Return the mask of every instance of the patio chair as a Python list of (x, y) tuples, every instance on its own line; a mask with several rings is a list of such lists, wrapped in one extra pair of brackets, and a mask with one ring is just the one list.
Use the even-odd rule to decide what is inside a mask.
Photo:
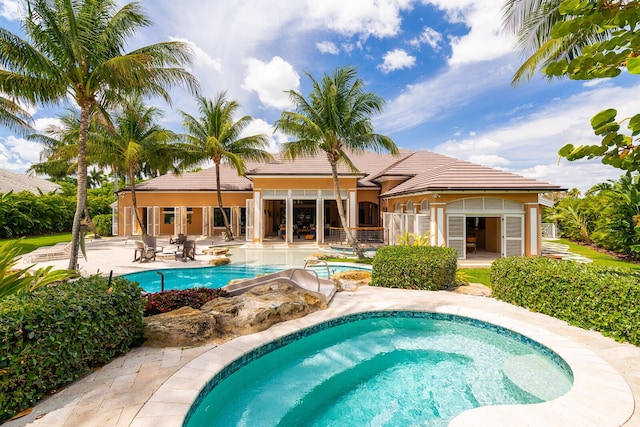
[(187, 237), (185, 234), (181, 233), (179, 233), (177, 237), (175, 239), (171, 237), (170, 238), (169, 243), (172, 244), (176, 244), (180, 245), (185, 243), (187, 241)]
[(147, 247), (147, 249), (152, 249), (156, 254), (162, 252), (163, 252), (163, 247), (158, 248), (157, 245), (157, 239), (155, 236), (151, 236), (147, 235), (145, 239), (145, 243)]
[(467, 236), (466, 241), (466, 248), (467, 250), (471, 250), (475, 253), (477, 253), (477, 240), (476, 236), (469, 235), (471, 236)]
[(195, 260), (196, 244), (195, 240), (187, 240), (184, 244), (181, 250), (177, 251), (175, 255), (175, 259), (185, 262), (190, 259), (191, 260)]
[(156, 254), (155, 250), (146, 246), (144, 242), (140, 241), (135, 241), (136, 247), (134, 254), (134, 258), (133, 262), (137, 261), (141, 262), (154, 261), (156, 260)]

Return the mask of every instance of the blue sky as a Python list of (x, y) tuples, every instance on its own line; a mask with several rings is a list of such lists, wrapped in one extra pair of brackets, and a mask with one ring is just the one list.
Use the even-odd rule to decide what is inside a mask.
[[(273, 134), (271, 151), (276, 151), (286, 136), (273, 132), (273, 124), (283, 110), (291, 108), (285, 90), (296, 89), (306, 95), (309, 91), (307, 72), (318, 78), (340, 66), (356, 66), (368, 90), (381, 95), (386, 101), (385, 111), (374, 119), (376, 131), (391, 136), (400, 148), (424, 149), (583, 191), (599, 182), (620, 177), (622, 171), (600, 164), (599, 160), (571, 162), (558, 159), (557, 150), (567, 142), (576, 145), (598, 142), (589, 125), (590, 118), (604, 108), (618, 108), (621, 118), (640, 111), (640, 98), (630, 95), (638, 92), (640, 81), (626, 74), (614, 79), (583, 82), (565, 80), (549, 82), (540, 75), (514, 88), (509, 83), (522, 58), (515, 48), (515, 38), (501, 30), (502, 0), (192, 0), (142, 0), (143, 7), (155, 24), (132, 38), (130, 48), (167, 40), (188, 41), (194, 48), (194, 61), (190, 69), (200, 82), (203, 95), (212, 99), (222, 89), (242, 105), (241, 113), (251, 115), (255, 120), (248, 132)], [(23, 173), (38, 157), (40, 146), (0, 128), (0, 168)], [(165, 111), (164, 126), (177, 131), (182, 131), (179, 110), (198, 114), (192, 96), (177, 89), (173, 94), (173, 107), (154, 100)], [(19, 1), (0, 0), (0, 25), (19, 33)], [(33, 109), (39, 130), (56, 121), (57, 110), (52, 108)]]

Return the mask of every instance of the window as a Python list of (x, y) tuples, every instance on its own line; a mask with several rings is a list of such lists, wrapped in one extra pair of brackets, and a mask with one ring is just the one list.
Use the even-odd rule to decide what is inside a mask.
[(414, 213), (414, 208), (413, 201), (411, 200), (409, 200), (406, 205), (406, 212), (409, 213)]
[(163, 222), (165, 225), (172, 224), (174, 223), (175, 217), (174, 209), (172, 208), (164, 208), (162, 209), (163, 215)]
[[(214, 208), (214, 227), (224, 227), (225, 225), (223, 216), (219, 208), (215, 207), (217, 208)], [(223, 208), (226, 214), (229, 221), (231, 221), (231, 215), (230, 217), (231, 208), (224, 207), (226, 208)]]
[(420, 213), (429, 213), (429, 200), (425, 198), (425, 199), (422, 200), (420, 206)]
[(403, 206), (400, 202), (396, 202), (394, 206), (394, 212), (399, 213), (403, 212)]

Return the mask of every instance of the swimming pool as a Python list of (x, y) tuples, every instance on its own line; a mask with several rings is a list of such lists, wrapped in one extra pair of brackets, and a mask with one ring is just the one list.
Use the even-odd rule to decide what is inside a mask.
[(186, 416), (184, 426), (240, 425), (415, 425), (445, 426), (459, 413), (480, 406), (506, 404), (526, 404), (553, 400), (571, 389), (573, 379), (571, 369), (557, 354), (527, 337), (498, 326), (473, 319), (447, 314), (407, 311), (384, 311), (348, 315), (300, 331), (258, 348), (231, 363), (208, 382)]
[[(162, 276), (158, 272), (164, 276), (164, 290), (178, 290), (201, 287), (214, 288), (220, 288), (226, 285), (233, 279), (252, 278), (259, 275), (272, 273), (284, 270), (285, 266), (261, 266), (242, 264), (229, 264), (221, 266), (207, 267), (158, 269), (126, 274), (122, 276), (128, 280), (138, 282), (145, 292), (160, 292)], [(341, 265), (329, 265), (329, 275), (338, 272), (352, 270), (366, 270), (366, 268)], [(306, 267), (311, 270), (316, 271), (321, 278), (327, 278), (327, 266), (319, 265)]]

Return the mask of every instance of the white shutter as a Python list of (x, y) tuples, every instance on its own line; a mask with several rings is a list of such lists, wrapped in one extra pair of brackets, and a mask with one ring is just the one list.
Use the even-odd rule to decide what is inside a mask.
[(118, 230), (119, 232), (118, 225), (119, 227), (118, 220), (119, 222), (118, 210), (118, 206), (114, 206), (112, 209), (112, 236), (118, 236)]
[(128, 206), (124, 206), (124, 235), (127, 236), (133, 235), (133, 231), (132, 227), (133, 221), (133, 211), (132, 207)]
[(405, 231), (406, 232), (410, 233), (415, 234), (415, 214), (411, 213), (405, 213), (404, 216), (404, 227), (403, 235)]
[(520, 256), (524, 255), (524, 240), (523, 236), (524, 226), (524, 216), (520, 215), (505, 215), (503, 218), (503, 257), (514, 256)]
[(384, 212), (383, 215), (383, 227), (384, 231), (383, 240), (385, 245), (391, 245), (392, 239), (392, 213), (388, 212)]
[(180, 207), (174, 207), (174, 232), (173, 234), (177, 236), (178, 234), (182, 233), (181, 227), (182, 219), (182, 212)]
[(153, 209), (153, 236), (157, 236), (160, 235), (161, 215), (161, 210), (159, 206), (154, 206)]
[(430, 215), (426, 214), (417, 214), (416, 216), (415, 231), (416, 235), (421, 236), (426, 233), (430, 233)]
[(392, 243), (393, 245), (397, 244), (398, 239), (402, 236), (404, 230), (403, 229), (403, 214), (401, 213), (395, 213), (395, 212), (391, 215), (393, 215), (393, 222)]
[(459, 259), (466, 259), (465, 230), (465, 215), (447, 215), (447, 247), (453, 248), (457, 251)]
[(246, 210), (245, 214), (246, 222), (246, 241), (253, 241), (253, 199), (246, 199)]

